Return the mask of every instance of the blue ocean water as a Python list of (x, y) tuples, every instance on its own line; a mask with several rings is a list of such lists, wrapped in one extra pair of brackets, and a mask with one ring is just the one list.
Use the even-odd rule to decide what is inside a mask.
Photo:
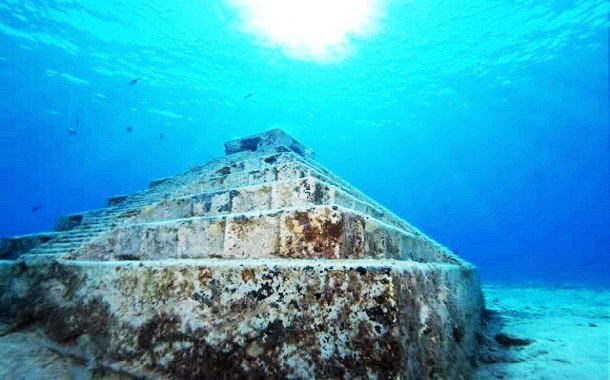
[(608, 99), (608, 1), (598, 0), (572, 1), (385, 1), (363, 0), (326, 2), (225, 0), (193, 1), (0, 0), (0, 236), (7, 236), (51, 229), (57, 216), (103, 206), (108, 196), (142, 190), (150, 180), (180, 173), (190, 166), (223, 155), (223, 141), (280, 126), (316, 151), (318, 161), (480, 268), (484, 280), (511, 280), (608, 281), (610, 242)]

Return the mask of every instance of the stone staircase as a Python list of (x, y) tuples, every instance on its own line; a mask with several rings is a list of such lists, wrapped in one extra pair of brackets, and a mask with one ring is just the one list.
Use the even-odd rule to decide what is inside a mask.
[[(425, 262), (431, 260), (458, 264), (462, 261), (446, 249), (428, 238), (419, 231), (311, 159), (313, 152), (301, 144), (299, 151), (311, 152), (307, 157), (283, 145), (274, 145), (270, 142), (260, 151), (240, 150), (237, 142), (228, 142), (228, 156), (197, 167), (175, 177), (153, 181), (148, 189), (131, 195), (110, 197), (107, 208), (61, 217), (57, 224), (57, 230), (50, 239), (42, 240), (36, 235), (28, 235), (32, 242), (17, 252), (22, 260), (51, 260), (63, 255), (67, 258), (120, 258), (145, 259), (149, 257), (161, 258), (162, 254), (138, 253), (119, 253), (119, 247), (113, 247), (113, 255), (99, 253), (99, 246), (110, 246), (107, 241), (119, 232), (122, 236), (130, 231), (144, 231), (148, 234), (162, 234), (174, 225), (185, 225), (185, 219), (230, 227), (233, 219), (259, 220), (266, 214), (285, 215), (291, 207), (331, 208), (341, 207), (343, 214), (360, 220), (358, 227), (350, 225), (349, 228), (359, 228), (366, 232), (359, 237), (369, 246), (396, 246), (392, 253), (366, 251), (370, 257), (389, 257)], [(218, 248), (220, 252), (209, 252), (203, 256), (193, 253), (196, 249), (179, 253), (167, 253), (168, 257), (234, 257)], [(229, 228), (221, 231), (223, 241), (235, 240)], [(275, 232), (278, 240), (283, 232), (278, 224)], [(17, 257), (16, 251), (8, 253), (4, 250), (4, 256)], [(160, 240), (159, 244), (167, 243), (168, 235), (164, 234), (166, 240)], [(87, 251), (97, 246), (95, 255)], [(345, 231), (346, 234), (358, 235), (359, 232)], [(200, 230), (197, 235), (208, 234), (206, 230)], [(371, 241), (373, 234), (379, 242)], [(4, 247), (12, 246), (5, 241)], [(287, 145), (288, 137), (282, 142)], [(305, 227), (303, 233), (309, 233)]]
[(54, 232), (47, 232), (0, 239), (0, 258), (43, 259), (41, 258), (52, 259), (61, 254), (66, 254), (78, 249), (86, 242), (117, 225), (123, 223), (143, 208), (172, 196), (172, 194), (182, 187), (187, 186), (198, 178), (210, 176), (227, 165), (233, 165), (237, 168), (243, 162), (247, 162), (256, 152), (244, 152), (240, 154), (236, 154), (231, 157), (214, 160), (204, 165), (196, 166), (184, 173), (172, 178), (152, 181), (148, 189), (129, 195), (114, 196), (108, 200), (106, 208), (64, 216), (59, 219)]
[(313, 151), (278, 129), (225, 143), (226, 156), (195, 167), (177, 176), (153, 181), (145, 191), (110, 198), (106, 208), (60, 217), (55, 231), (4, 239), (0, 243), (0, 260), (0, 317), (4, 313), (21, 323), (35, 321), (57, 342), (78, 346), (83, 356), (95, 351), (95, 360), (113, 369), (141, 378), (331, 378), (468, 378), (476, 361), (478, 329), (483, 302), (475, 268), (316, 162)]

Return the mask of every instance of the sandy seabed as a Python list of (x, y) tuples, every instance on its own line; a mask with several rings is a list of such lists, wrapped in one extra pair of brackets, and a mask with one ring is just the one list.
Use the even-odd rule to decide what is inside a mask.
[(488, 285), (483, 287), (486, 301), (486, 307), (490, 312), (489, 340), (493, 340), (497, 334), (524, 340), (511, 344), (500, 339), (504, 344), (488, 348), (488, 363), (482, 363), (475, 376), (476, 379), (610, 379), (609, 361), (610, 349), (610, 288), (601, 288), (543, 286), (539, 284), (535, 286), (517, 285)]
[[(497, 285), (483, 286), (489, 318), (482, 355), (483, 363), (474, 376), (478, 379), (610, 379), (609, 359), (610, 353), (610, 288), (544, 286), (540, 285)], [(6, 325), (0, 325), (0, 379), (120, 379), (129, 377), (92, 366), (58, 349), (37, 331), (27, 330), (15, 331)]]

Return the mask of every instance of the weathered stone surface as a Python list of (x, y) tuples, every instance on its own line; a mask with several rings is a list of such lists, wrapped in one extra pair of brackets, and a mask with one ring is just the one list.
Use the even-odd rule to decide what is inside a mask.
[(45, 233), (33, 234), (0, 239), (0, 259), (15, 259), (21, 254), (29, 251), (38, 246), (51, 240), (56, 237), (56, 233), (50, 232)]
[(164, 183), (171, 179), (168, 177), (164, 178), (162, 178), (155, 180), (151, 181), (149, 185), (149, 188), (153, 188), (163, 183)]
[(71, 230), (78, 226), (82, 224), (84, 219), (84, 215), (80, 214), (71, 214), (73, 215), (68, 215), (60, 217), (57, 221), (55, 227), (56, 231), (66, 231)]
[[(231, 189), (165, 199), (137, 210), (133, 214), (125, 223), (149, 222), (172, 219), (187, 218), (197, 216), (212, 216), (230, 213), (235, 214), (269, 210), (277, 210), (290, 207), (324, 205), (336, 205), (357, 210), (366, 214), (372, 213), (373, 206), (355, 206), (365, 203), (355, 199), (344, 191), (335, 186), (322, 181), (314, 177), (305, 177), (296, 179), (235, 188)], [(380, 220), (393, 225), (394, 219), (385, 219), (379, 210), (376, 214), (380, 216)]]
[(117, 195), (108, 199), (107, 204), (109, 207), (115, 206), (123, 204), (127, 200), (128, 196), (126, 195)]
[[(180, 189), (174, 194), (177, 198), (165, 199), (142, 210), (143, 217), (134, 219), (130, 222), (162, 220), (166, 218), (181, 218), (195, 216), (217, 215), (230, 212), (235, 213), (308, 205), (333, 204), (356, 210), (415, 234), (421, 234), (405, 222), (381, 208), (367, 203), (361, 199), (357, 199), (336, 185), (326, 182), (329, 178), (324, 178), (315, 171), (291, 160), (292, 155), (283, 154), (272, 158), (277, 159), (274, 164), (282, 162), (282, 166), (268, 167), (248, 173), (241, 173), (239, 178), (229, 180), (233, 183), (239, 182), (246, 187), (240, 187), (229, 190), (224, 190), (224, 182), (229, 175), (223, 176), (221, 180), (217, 177), (200, 180)], [(231, 200), (240, 196), (249, 197), (252, 207), (248, 208), (238, 202), (234, 205)], [(154, 208), (163, 208), (175, 214), (166, 214), (156, 215)], [(275, 172), (279, 180), (269, 182), (269, 172)], [(187, 208), (189, 202), (202, 204), (191, 211)], [(212, 207), (210, 203), (215, 203), (216, 207)], [(177, 215), (181, 210), (186, 212)], [(187, 196), (183, 194), (198, 194)], [(140, 214), (139, 210), (134, 215)]]
[(304, 157), (315, 158), (315, 153), (304, 145), (278, 128), (256, 135), (230, 141), (225, 144), (225, 151), (227, 155), (245, 151), (265, 151), (272, 147), (283, 146)]
[(276, 169), (272, 167), (259, 170), (246, 171), (242, 171), (235, 173), (230, 173), (213, 177), (205, 177), (200, 180), (178, 189), (173, 195), (178, 196), (219, 191), (236, 187), (255, 185), (276, 181)]
[(107, 208), (61, 217), (54, 233), (2, 240), (0, 244), (0, 257), (19, 259), (0, 261), (0, 316), (12, 321), (10, 325), (42, 328), (51, 340), (88, 363), (140, 378), (467, 378), (475, 365), (478, 346), (477, 335), (483, 304), (476, 269), (311, 159), (313, 152), (281, 131), (274, 130), (226, 144), (227, 157), (194, 167), (179, 176), (153, 181), (149, 188), (138, 193), (110, 198)]
[(476, 272), (471, 268), (390, 260), (261, 260), (246, 261), (224, 260), (167, 260), (136, 263), (118, 262), (60, 262), (42, 266), (12, 265), (9, 286), (13, 290), (1, 296), (2, 310), (11, 310), (21, 320), (40, 323), (57, 342), (79, 347), (97, 360), (137, 376), (185, 378), (283, 377), (438, 378), (456, 378), (468, 376), (476, 357), (475, 327), (478, 321), (481, 298)]
[(324, 205), (320, 206), (290, 208), (252, 213), (223, 215), (212, 217), (197, 217), (149, 223), (123, 225), (110, 230), (65, 257), (73, 259), (104, 260), (152, 260), (166, 258), (266, 258), (272, 257), (341, 259), (350, 258), (384, 258), (410, 260), (422, 262), (439, 262), (463, 265), (462, 261), (441, 246), (437, 246), (423, 237), (411, 234), (379, 221), (342, 207)]

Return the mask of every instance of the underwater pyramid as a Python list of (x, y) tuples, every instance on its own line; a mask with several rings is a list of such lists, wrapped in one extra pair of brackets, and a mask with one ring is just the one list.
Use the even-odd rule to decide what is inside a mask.
[(468, 378), (476, 364), (483, 300), (476, 269), (318, 164), (312, 150), (278, 129), (225, 143), (226, 155), (174, 177), (153, 181), (148, 189), (132, 195), (112, 197), (106, 208), (61, 217), (54, 232), (2, 239), (0, 251), (0, 304), (2, 317), (16, 325), (40, 329), (62, 349), (98, 365), (138, 377), (155, 378), (329, 378)]

